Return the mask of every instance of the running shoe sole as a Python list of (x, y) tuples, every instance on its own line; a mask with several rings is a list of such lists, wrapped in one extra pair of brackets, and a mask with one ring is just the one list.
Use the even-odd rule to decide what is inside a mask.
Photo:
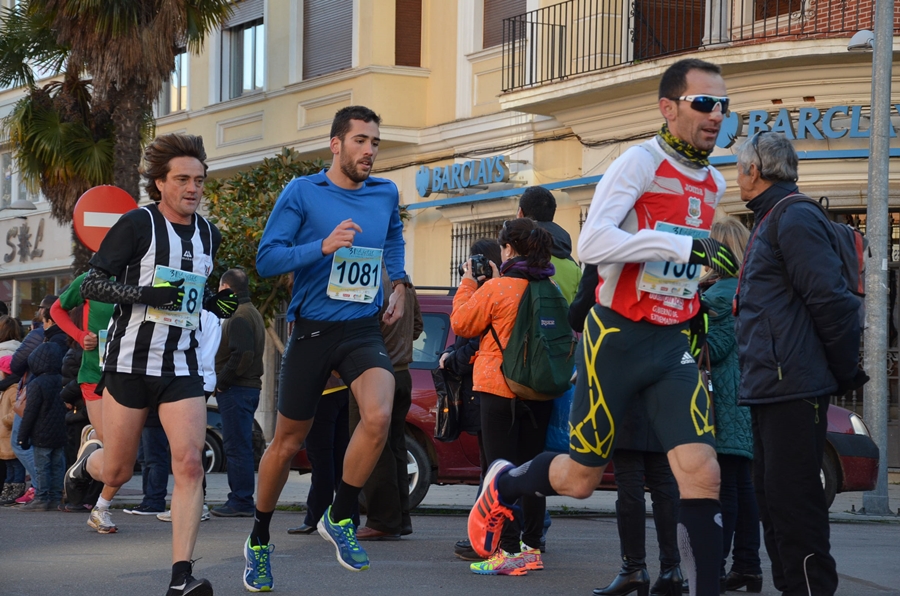
[(502, 524), (496, 531), (492, 531), (487, 528), (489, 518), (494, 510), (498, 510), (494, 515), (498, 514), (511, 520), (513, 514), (511, 509), (501, 503), (494, 484), (497, 476), (502, 473), (513, 468), (513, 464), (506, 460), (498, 459), (493, 462), (485, 475), (481, 490), (468, 516), (467, 529), (468, 536), (473, 549), (477, 554), (485, 558), (489, 557), (498, 549), (502, 530)]
[(102, 443), (98, 440), (94, 439), (86, 442), (80, 447), (76, 459), (72, 466), (66, 471), (64, 481), (64, 486), (68, 502), (77, 503), (83, 502), (92, 482), (98, 482), (92, 478), (88, 479), (78, 478), (75, 475), (75, 471), (82, 466), (85, 460), (98, 449), (102, 448)]

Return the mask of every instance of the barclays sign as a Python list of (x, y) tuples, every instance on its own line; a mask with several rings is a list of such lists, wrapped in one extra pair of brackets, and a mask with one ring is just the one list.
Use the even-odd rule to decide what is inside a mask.
[(422, 165), (416, 173), (416, 186), (418, 193), (421, 197), (427, 197), (434, 192), (449, 192), (494, 183), (505, 182), (509, 181), (509, 170), (505, 155), (499, 155), (478, 160), (472, 160), (462, 163), (456, 163), (445, 166), (430, 168)]
[[(716, 144), (720, 147), (729, 148), (737, 138), (744, 135), (748, 138), (759, 132), (770, 131), (782, 133), (790, 140), (813, 139), (817, 140), (846, 138), (869, 138), (869, 128), (863, 130), (860, 125), (863, 118), (861, 106), (840, 105), (831, 107), (824, 111), (814, 107), (802, 107), (794, 113), (790, 108), (783, 108), (774, 113), (761, 110), (754, 110), (747, 113), (746, 122), (742, 115), (732, 112), (724, 118)], [(890, 124), (890, 137), (896, 137), (897, 133)], [(845, 122), (839, 126), (835, 121), (849, 118), (849, 123)], [(894, 105), (894, 111), (900, 115), (900, 105)]]

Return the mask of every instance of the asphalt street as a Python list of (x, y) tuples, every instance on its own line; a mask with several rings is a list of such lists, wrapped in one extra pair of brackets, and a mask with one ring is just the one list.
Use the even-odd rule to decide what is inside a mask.
[[(546, 569), (520, 577), (476, 577), (452, 552), (453, 543), (465, 535), (464, 515), (413, 515), (414, 534), (396, 542), (365, 543), (373, 565), (367, 572), (348, 572), (336, 563), (332, 546), (315, 534), (307, 536), (288, 536), (285, 529), (302, 523), (302, 512), (278, 511), (273, 519), (272, 532), (275, 549), (273, 564), (276, 591), (283, 594), (429, 595), (433, 594), (522, 595), (571, 594), (589, 596), (593, 588), (605, 585), (619, 569), (618, 540), (614, 517), (596, 515), (579, 517), (556, 516), (548, 537), (548, 551), (544, 558)], [(171, 526), (152, 517), (135, 517), (116, 510), (114, 517), (120, 529), (116, 535), (98, 535), (86, 526), (87, 513), (29, 513), (0, 507), (0, 544), (4, 546), (0, 564), (0, 595), (13, 596), (164, 595), (170, 571)], [(900, 527), (897, 523), (832, 523), (832, 551), (838, 561), (841, 584), (838, 594), (853, 596), (900, 594)], [(243, 567), (242, 545), (252, 524), (248, 518), (229, 519), (215, 518), (202, 524), (196, 552), (195, 576), (211, 579), (217, 596), (234, 596), (246, 593), (240, 580)], [(648, 518), (647, 548), (653, 579), (658, 571), (652, 519)], [(769, 576), (769, 561), (764, 559), (764, 595), (776, 595)]]

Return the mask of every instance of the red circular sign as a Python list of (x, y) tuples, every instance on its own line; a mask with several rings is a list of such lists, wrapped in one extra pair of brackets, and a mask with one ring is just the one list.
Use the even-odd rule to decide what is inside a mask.
[(75, 232), (80, 241), (91, 250), (96, 252), (110, 228), (117, 222), (121, 215), (137, 207), (133, 198), (125, 191), (115, 186), (107, 185), (93, 187), (88, 190), (80, 197), (75, 206), (73, 219)]

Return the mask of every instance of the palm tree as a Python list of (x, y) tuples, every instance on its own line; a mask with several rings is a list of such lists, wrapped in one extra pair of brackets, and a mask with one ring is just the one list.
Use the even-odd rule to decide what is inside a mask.
[(58, 44), (67, 48), (69, 58), (78, 64), (82, 64), (92, 76), (94, 100), (109, 104), (115, 136), (113, 174), (114, 183), (128, 192), (137, 200), (139, 196), (139, 178), (137, 170), (141, 155), (141, 130), (155, 100), (174, 69), (175, 56), (182, 47), (196, 54), (201, 50), (207, 34), (222, 23), (232, 13), (232, 0), (28, 0), (26, 14), (33, 18), (43, 18), (48, 21)]
[[(83, 192), (94, 185), (114, 183), (139, 200), (139, 177), (137, 171), (142, 145), (153, 136), (152, 103), (174, 69), (174, 58), (179, 46), (198, 53), (208, 32), (221, 23), (231, 12), (230, 0), (32, 0), (0, 13), (0, 88), (24, 86), (29, 91), (3, 123), (0, 138), (8, 137), (25, 181), (32, 190), (39, 187), (50, 203), (52, 216), (63, 224), (71, 223), (75, 203)], [(90, 253), (73, 235), (74, 267), (77, 273), (86, 268)], [(38, 88), (34, 69), (51, 74), (61, 74), (61, 78)], [(92, 79), (80, 78), (86, 71), (94, 75)]]

